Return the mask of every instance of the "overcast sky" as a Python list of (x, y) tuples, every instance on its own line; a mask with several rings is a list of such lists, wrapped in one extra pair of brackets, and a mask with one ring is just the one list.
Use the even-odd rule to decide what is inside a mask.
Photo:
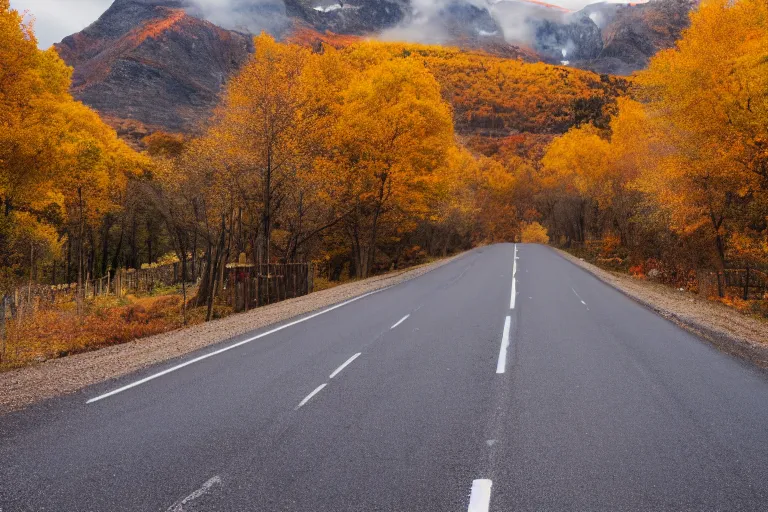
[[(111, 4), (113, 0), (11, 0), (11, 6), (20, 11), (27, 11), (35, 17), (35, 31), (41, 47), (46, 48), (66, 36), (81, 30), (97, 19), (102, 12)], [(578, 9), (597, 0), (547, 0), (551, 3), (573, 9)]]
[(11, 7), (20, 11), (27, 11), (35, 17), (35, 32), (41, 47), (46, 48), (66, 36), (81, 30), (97, 19), (111, 4), (113, 0), (11, 0)]

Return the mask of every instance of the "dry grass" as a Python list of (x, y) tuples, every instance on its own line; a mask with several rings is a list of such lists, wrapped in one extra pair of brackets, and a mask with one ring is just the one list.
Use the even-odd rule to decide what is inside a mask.
[[(101, 297), (88, 304), (83, 315), (78, 315), (74, 303), (61, 305), (55, 309), (45, 309), (8, 322), (5, 352), (0, 363), (0, 371), (112, 345), (121, 344), (140, 338), (177, 329), (184, 326), (181, 295), (171, 293), (144, 297), (129, 296), (119, 299), (112, 297)], [(187, 325), (194, 325), (204, 321), (205, 307), (188, 310)], [(226, 316), (228, 310), (217, 307), (217, 317)]]

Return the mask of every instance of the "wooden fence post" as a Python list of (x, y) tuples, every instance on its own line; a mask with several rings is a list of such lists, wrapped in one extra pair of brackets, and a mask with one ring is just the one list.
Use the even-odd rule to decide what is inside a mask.
[(748, 300), (749, 294), (749, 285), (750, 273), (750, 269), (747, 265), (745, 272), (745, 278), (743, 294), (743, 300)]
[(6, 343), (6, 311), (7, 295), (4, 294), (0, 303), (0, 363), (2, 363), (5, 357)]
[[(717, 280), (718, 294), (718, 295), (721, 298), (725, 297), (724, 296), (723, 287), (721, 279), (721, 274), (718, 270), (716, 273)], [(723, 276), (724, 278), (724, 274), (723, 272)]]

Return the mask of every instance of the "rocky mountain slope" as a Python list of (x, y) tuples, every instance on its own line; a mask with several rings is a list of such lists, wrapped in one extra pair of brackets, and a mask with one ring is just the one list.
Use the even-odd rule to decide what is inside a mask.
[(122, 120), (136, 120), (152, 128), (159, 127), (173, 131), (187, 130), (210, 112), (226, 79), (243, 64), (252, 49), (252, 41), (249, 36), (217, 27), (211, 23), (189, 15), (179, 0), (116, 0), (98, 21), (79, 33), (64, 39), (57, 47), (62, 58), (74, 68), (73, 93), (80, 100), (99, 111), (104, 117)]
[(501, 56), (569, 65), (605, 73), (626, 74), (643, 67), (657, 50), (671, 46), (687, 23), (687, 14), (694, 0), (656, 0), (640, 5), (595, 4), (575, 13), (545, 3), (527, 0), (229, 0), (223, 3), (204, 0), (116, 0), (96, 22), (78, 34), (67, 37), (56, 47), (66, 62), (74, 67), (73, 94), (125, 131), (136, 131), (138, 135), (159, 128), (172, 131), (190, 131), (209, 114), (227, 77), (241, 66), (252, 50), (251, 34), (266, 30), (284, 39), (302, 31), (301, 41), (312, 40), (307, 34), (317, 34), (319, 40), (327, 32), (349, 35), (373, 35), (384, 39), (455, 45), (466, 48), (481, 49)]
[(653, 55), (660, 50), (672, 47), (689, 23), (689, 11), (698, 4), (698, 0), (656, 0), (644, 4), (630, 5), (598, 3), (588, 6), (581, 12), (601, 25), (602, 48), (596, 57), (579, 60), (574, 65), (601, 73), (618, 74), (628, 74), (636, 70), (645, 68)]

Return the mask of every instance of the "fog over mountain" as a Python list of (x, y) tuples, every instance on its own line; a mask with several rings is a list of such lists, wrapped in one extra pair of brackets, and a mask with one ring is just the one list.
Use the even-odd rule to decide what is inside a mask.
[[(28, 11), (36, 20), (37, 35), (41, 47), (47, 47), (73, 33), (80, 31), (96, 20), (111, 4), (113, 0), (11, 0), (11, 6), (21, 11)], [(280, 0), (263, 0), (256, 2), (249, 0), (193, 0), (199, 13), (211, 22), (230, 28), (246, 28), (254, 32), (274, 22), (275, 18), (285, 14), (285, 4)], [(422, 13), (434, 12), (449, 3), (445, 0), (415, 0), (411, 3)], [(592, 2), (588, 0), (553, 0), (549, 3), (571, 10), (578, 10)], [(255, 17), (243, 17), (242, 13), (244, 4), (258, 5), (262, 19)], [(503, 7), (497, 11), (500, 19), (507, 19), (502, 23), (508, 31), (517, 32), (516, 21), (503, 13)], [(332, 10), (337, 3), (332, 0), (325, 1), (319, 0), (318, 6)], [(503, 2), (488, 2), (484, 0), (475, 0), (470, 2), (480, 7)], [(413, 32), (406, 31), (402, 34), (413, 34)]]
[[(382, 39), (449, 45), (469, 50), (479, 50), (500, 57), (575, 67), (607, 74), (628, 74), (647, 65), (648, 59), (659, 50), (672, 46), (688, 22), (688, 13), (695, 0), (657, 0), (644, 4), (593, 4), (576, 12), (535, 0), (114, 0), (95, 22), (55, 44), (60, 56), (74, 69), (72, 95), (95, 109), (123, 133), (134, 133), (137, 138), (151, 130), (190, 131), (207, 118), (228, 78), (238, 71), (254, 49), (251, 35), (266, 30), (279, 38), (317, 46), (326, 32)], [(37, 20), (37, 32), (44, 36), (44, 21)], [(84, 6), (100, 0), (82, 0)], [(44, 0), (13, 0), (31, 2)]]

